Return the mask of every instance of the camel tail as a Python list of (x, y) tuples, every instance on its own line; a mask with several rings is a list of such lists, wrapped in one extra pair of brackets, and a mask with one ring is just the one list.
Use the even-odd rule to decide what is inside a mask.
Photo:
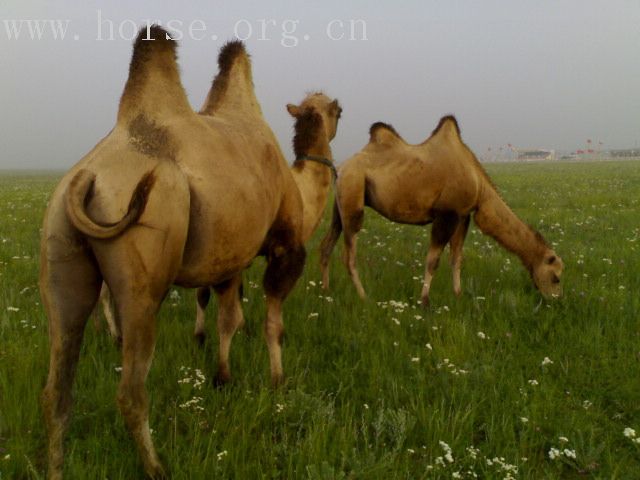
[(335, 246), (342, 232), (343, 228), (337, 200), (334, 200), (331, 225), (330, 225), (329, 230), (323, 239), (320, 248), (320, 261), (321, 267), (323, 288), (326, 289), (329, 287), (329, 278), (328, 269), (330, 257)]
[(66, 196), (66, 211), (69, 219), (78, 230), (90, 237), (100, 239), (106, 239), (118, 236), (139, 219), (145, 209), (150, 191), (156, 181), (153, 171), (146, 173), (137, 184), (132, 196), (126, 213), (120, 221), (113, 223), (100, 223), (90, 218), (86, 210), (86, 206), (92, 195), (95, 182), (95, 174), (83, 169), (78, 172), (71, 181)]

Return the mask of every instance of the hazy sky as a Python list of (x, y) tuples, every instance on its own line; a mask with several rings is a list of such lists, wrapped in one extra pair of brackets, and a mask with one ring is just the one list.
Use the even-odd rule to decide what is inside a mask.
[[(344, 160), (367, 143), (369, 125), (375, 121), (389, 122), (411, 143), (424, 141), (444, 113), (456, 114), (466, 143), (480, 155), (509, 143), (519, 146), (573, 150), (584, 147), (587, 138), (604, 142), (604, 148), (640, 147), (640, 0), (419, 1), (387, 2), (328, 0), (320, 2), (282, 1), (192, 1), (77, 1), (3, 0), (0, 6), (0, 48), (2, 63), (0, 98), (0, 168), (70, 168), (114, 126), (119, 99), (128, 71), (134, 25), (142, 25), (148, 19), (170, 22), (185, 35), (178, 50), (183, 82), (193, 107), (200, 108), (215, 73), (217, 53), (224, 41), (234, 37), (234, 29), (246, 42), (253, 59), (254, 82), (265, 116), (279, 139), (286, 157), (291, 160), (292, 120), (286, 112), (285, 103), (300, 101), (308, 90), (322, 89), (330, 96), (339, 98), (345, 111), (332, 150), (337, 161)], [(54, 40), (48, 23), (40, 40), (30, 40), (27, 23), (15, 24), (11, 20), (69, 20), (65, 40)], [(363, 20), (355, 23), (355, 40), (350, 40), (350, 20)], [(20, 39), (14, 39), (14, 26), (22, 26)]]

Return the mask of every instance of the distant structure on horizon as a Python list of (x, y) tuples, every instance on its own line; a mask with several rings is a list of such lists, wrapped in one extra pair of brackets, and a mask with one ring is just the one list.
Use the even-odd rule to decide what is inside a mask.
[(556, 160), (556, 154), (555, 150), (543, 149), (521, 149), (513, 148), (513, 150), (517, 155), (516, 160), (523, 161)]
[(609, 153), (612, 158), (627, 158), (640, 157), (640, 148), (632, 148), (628, 149), (622, 149), (610, 150)]

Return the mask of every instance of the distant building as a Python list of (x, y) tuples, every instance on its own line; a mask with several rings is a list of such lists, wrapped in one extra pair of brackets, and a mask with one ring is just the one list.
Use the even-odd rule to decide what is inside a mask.
[(555, 150), (531, 149), (527, 150), (521, 149), (514, 149), (517, 154), (517, 160), (527, 161), (540, 160), (556, 160), (556, 155)]
[(623, 158), (640, 157), (640, 149), (636, 148), (632, 149), (626, 149), (610, 150), (610, 156), (614, 158)]

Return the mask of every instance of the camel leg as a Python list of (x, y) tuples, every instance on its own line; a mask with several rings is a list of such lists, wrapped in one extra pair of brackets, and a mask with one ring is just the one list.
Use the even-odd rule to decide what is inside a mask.
[(122, 321), (122, 331), (123, 347), (121, 380), (118, 388), (117, 401), (126, 424), (136, 444), (146, 472), (150, 478), (165, 478), (166, 476), (153, 444), (149, 427), (149, 400), (145, 387), (145, 383), (152, 361), (156, 340), (156, 323), (155, 314), (164, 295), (150, 292), (152, 290), (138, 285), (137, 289), (121, 287), (117, 293), (119, 314)]
[(218, 370), (215, 382), (218, 385), (222, 385), (230, 381), (231, 377), (229, 363), (229, 356), (232, 338), (236, 331), (243, 323), (243, 316), (240, 297), (240, 288), (242, 281), (242, 274), (237, 274), (236, 276), (220, 285), (214, 287), (216, 293), (218, 297), (218, 314), (217, 323), (219, 339)]
[(351, 279), (356, 289), (358, 294), (362, 299), (366, 298), (366, 294), (361, 282), (356, 266), (356, 256), (357, 232), (349, 232), (345, 231), (344, 239), (345, 241), (345, 256), (344, 260), (348, 270)]
[[(44, 261), (41, 269), (40, 286), (44, 306), (49, 322), (50, 361), (47, 381), (42, 396), (42, 403), (48, 436), (48, 475), (50, 479), (61, 479), (63, 471), (63, 440), (69, 421), (72, 404), (72, 387), (86, 323), (97, 302), (101, 280), (100, 275), (92, 258), (79, 250), (72, 258), (59, 261)], [(48, 244), (43, 251), (43, 257), (51, 255), (51, 248)]]
[(283, 372), (281, 356), (281, 347), (284, 330), (282, 315), (282, 304), (292, 289), (303, 270), (306, 254), (303, 246), (297, 246), (278, 256), (274, 255), (269, 258), (263, 282), (266, 294), (267, 316), (264, 327), (265, 336), (269, 352), (272, 384), (276, 386), (283, 382)]
[(450, 259), (452, 270), (453, 288), (455, 296), (460, 296), (461, 292), (461, 269), (463, 245), (467, 234), (470, 221), (470, 216), (468, 215), (465, 217), (461, 218), (450, 240)]
[(196, 308), (197, 308), (195, 329), (194, 332), (194, 336), (200, 345), (203, 345), (206, 338), (205, 323), (205, 311), (210, 299), (211, 293), (209, 287), (202, 287), (197, 289), (196, 300)]
[(103, 282), (99, 298), (103, 313), (108, 326), (111, 337), (117, 340), (118, 343), (121, 344), (121, 333), (113, 311), (111, 295), (108, 286)]
[(429, 304), (429, 293), (433, 277), (438, 267), (441, 254), (444, 248), (451, 238), (455, 229), (458, 224), (458, 219), (455, 213), (444, 213), (437, 215), (433, 222), (431, 234), (430, 244), (426, 260), (426, 266), (421, 299), (423, 306), (427, 307)]
[(331, 254), (342, 232), (342, 224), (337, 201), (334, 201), (332, 220), (329, 230), (321, 242), (320, 251), (320, 264), (322, 279), (322, 288), (327, 291), (329, 287), (329, 262)]

